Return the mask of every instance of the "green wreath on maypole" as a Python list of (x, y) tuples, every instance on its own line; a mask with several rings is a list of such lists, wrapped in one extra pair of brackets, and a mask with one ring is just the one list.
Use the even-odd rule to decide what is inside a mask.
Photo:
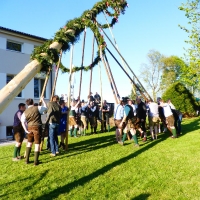
[[(102, 53), (104, 56), (105, 52), (106, 42), (100, 32), (99, 28), (104, 29), (114, 26), (117, 22), (120, 15), (125, 13), (125, 8), (129, 6), (126, 0), (103, 0), (95, 4), (92, 9), (84, 12), (81, 17), (68, 21), (64, 27), (60, 28), (60, 30), (55, 33), (54, 39), (47, 40), (44, 44), (40, 46), (35, 48), (31, 56), (32, 60), (36, 59), (42, 66), (41, 71), (46, 72), (49, 70), (49, 66), (53, 66), (53, 63), (58, 63), (60, 51), (59, 53), (57, 49), (51, 48), (49, 47), (53, 42), (57, 42), (62, 45), (61, 49), (63, 53), (64, 52), (69, 51), (72, 44), (78, 42), (81, 33), (84, 31), (85, 27), (89, 28), (94, 34), (97, 40), (99, 46), (102, 46)], [(98, 49), (97, 54), (94, 60), (90, 65), (86, 66), (77, 67), (73, 67), (73, 72), (81, 70), (87, 71), (96, 66), (101, 59), (100, 56), (100, 52)], [(110, 24), (101, 24), (96, 21), (96, 16), (104, 11), (109, 16), (113, 18)], [(70, 72), (70, 69), (66, 68), (62, 63), (59, 68), (64, 72)], [(113, 11), (113, 14), (108, 10), (110, 7)]]

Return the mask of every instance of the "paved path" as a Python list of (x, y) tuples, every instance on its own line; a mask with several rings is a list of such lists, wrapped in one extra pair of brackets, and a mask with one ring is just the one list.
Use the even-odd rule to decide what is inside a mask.
[(0, 147), (3, 146), (11, 145), (15, 143), (15, 141), (13, 140), (0, 140)]

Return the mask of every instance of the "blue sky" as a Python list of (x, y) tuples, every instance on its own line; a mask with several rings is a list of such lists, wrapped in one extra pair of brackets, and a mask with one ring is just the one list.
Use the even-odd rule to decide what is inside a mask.
[[(178, 24), (187, 25), (187, 19), (182, 11), (177, 10), (179, 6), (187, 0), (184, 0), (138, 0), (128, 0), (129, 8), (126, 9), (125, 15), (121, 15), (118, 23), (114, 26), (113, 31), (121, 53), (129, 64), (134, 72), (138, 75), (142, 64), (147, 62), (147, 54), (152, 48), (167, 56), (174, 55), (182, 57), (185, 51), (183, 49), (186, 45), (184, 41), (187, 40), (187, 34), (178, 27)], [(65, 25), (66, 22), (76, 17), (80, 17), (84, 11), (90, 9), (98, 1), (94, 0), (50, 0), (46, 1), (36, 0), (8, 0), (4, 1), (0, 1), (0, 26), (31, 34), (49, 39), (54, 37), (55, 32)], [(131, 88), (130, 81), (119, 67), (108, 54), (107, 54), (118, 89), (121, 96), (125, 96), (130, 94)], [(103, 98), (113, 103), (114, 100), (104, 68), (103, 64), (101, 64), (103, 81)], [(60, 72), (56, 90), (58, 95), (67, 93), (68, 87), (68, 74), (61, 74)], [(91, 58), (92, 36), (91, 32), (87, 30), (84, 65), (91, 64)], [(73, 65), (81, 66), (82, 39), (84, 35), (81, 35), (79, 43), (75, 44)], [(85, 99), (88, 93), (89, 83), (89, 72), (83, 72), (83, 81), (82, 86), (81, 99)], [(95, 66), (93, 76), (92, 93), (100, 92), (99, 69)], [(63, 55), (62, 63), (69, 68), (69, 51)], [(80, 72), (75, 74), (76, 83), (74, 93), (76, 97), (78, 92)], [(107, 41), (108, 48), (112, 50), (113, 53), (120, 62), (121, 60), (115, 51)], [(105, 23), (105, 19), (100, 15), (98, 19), (100, 23)], [(107, 29), (107, 34), (112, 37)]]

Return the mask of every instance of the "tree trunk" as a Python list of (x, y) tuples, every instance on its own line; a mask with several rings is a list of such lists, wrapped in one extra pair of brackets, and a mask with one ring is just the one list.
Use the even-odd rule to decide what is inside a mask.
[[(24, 69), (11, 80), (5, 87), (1, 89), (0, 94), (0, 113), (4, 112), (3, 111), (13, 100), (25, 87), (35, 76), (37, 73), (41, 71), (42, 67), (42, 65), (36, 60), (34, 60), (32, 61), (24, 67)], [(63, 46), (56, 42), (54, 42), (49, 46), (52, 48), (58, 49), (60, 52), (60, 48)]]

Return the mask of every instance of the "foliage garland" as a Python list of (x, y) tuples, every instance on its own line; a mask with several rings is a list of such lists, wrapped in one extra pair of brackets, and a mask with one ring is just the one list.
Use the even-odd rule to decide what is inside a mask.
[[(112, 27), (117, 23), (119, 15), (125, 13), (125, 8), (129, 6), (126, 0), (103, 0), (95, 4), (92, 9), (84, 12), (80, 18), (76, 18), (67, 22), (65, 26), (56, 32), (54, 39), (49, 40), (45, 42), (42, 46), (35, 48), (30, 58), (33, 60), (35, 59), (43, 65), (41, 71), (47, 72), (49, 68), (53, 63), (57, 63), (59, 59), (59, 52), (55, 49), (49, 47), (53, 42), (57, 42), (63, 46), (61, 48), (63, 52), (69, 51), (72, 44), (76, 43), (79, 39), (80, 34), (84, 31), (85, 27), (89, 27), (94, 34), (99, 45), (102, 46), (102, 50), (103, 56), (105, 53), (106, 42), (104, 40), (103, 35), (100, 34), (99, 28), (107, 29), (105, 28)], [(93, 62), (88, 66), (74, 67), (73, 72), (81, 70), (87, 71), (96, 66), (101, 59), (99, 49), (97, 55)], [(96, 20), (97, 15), (104, 11), (108, 16), (113, 17), (110, 25), (106, 24), (100, 25)], [(69, 72), (70, 70), (61, 64), (60, 67), (63, 72)], [(107, 9), (112, 8), (114, 12), (112, 13)]]

